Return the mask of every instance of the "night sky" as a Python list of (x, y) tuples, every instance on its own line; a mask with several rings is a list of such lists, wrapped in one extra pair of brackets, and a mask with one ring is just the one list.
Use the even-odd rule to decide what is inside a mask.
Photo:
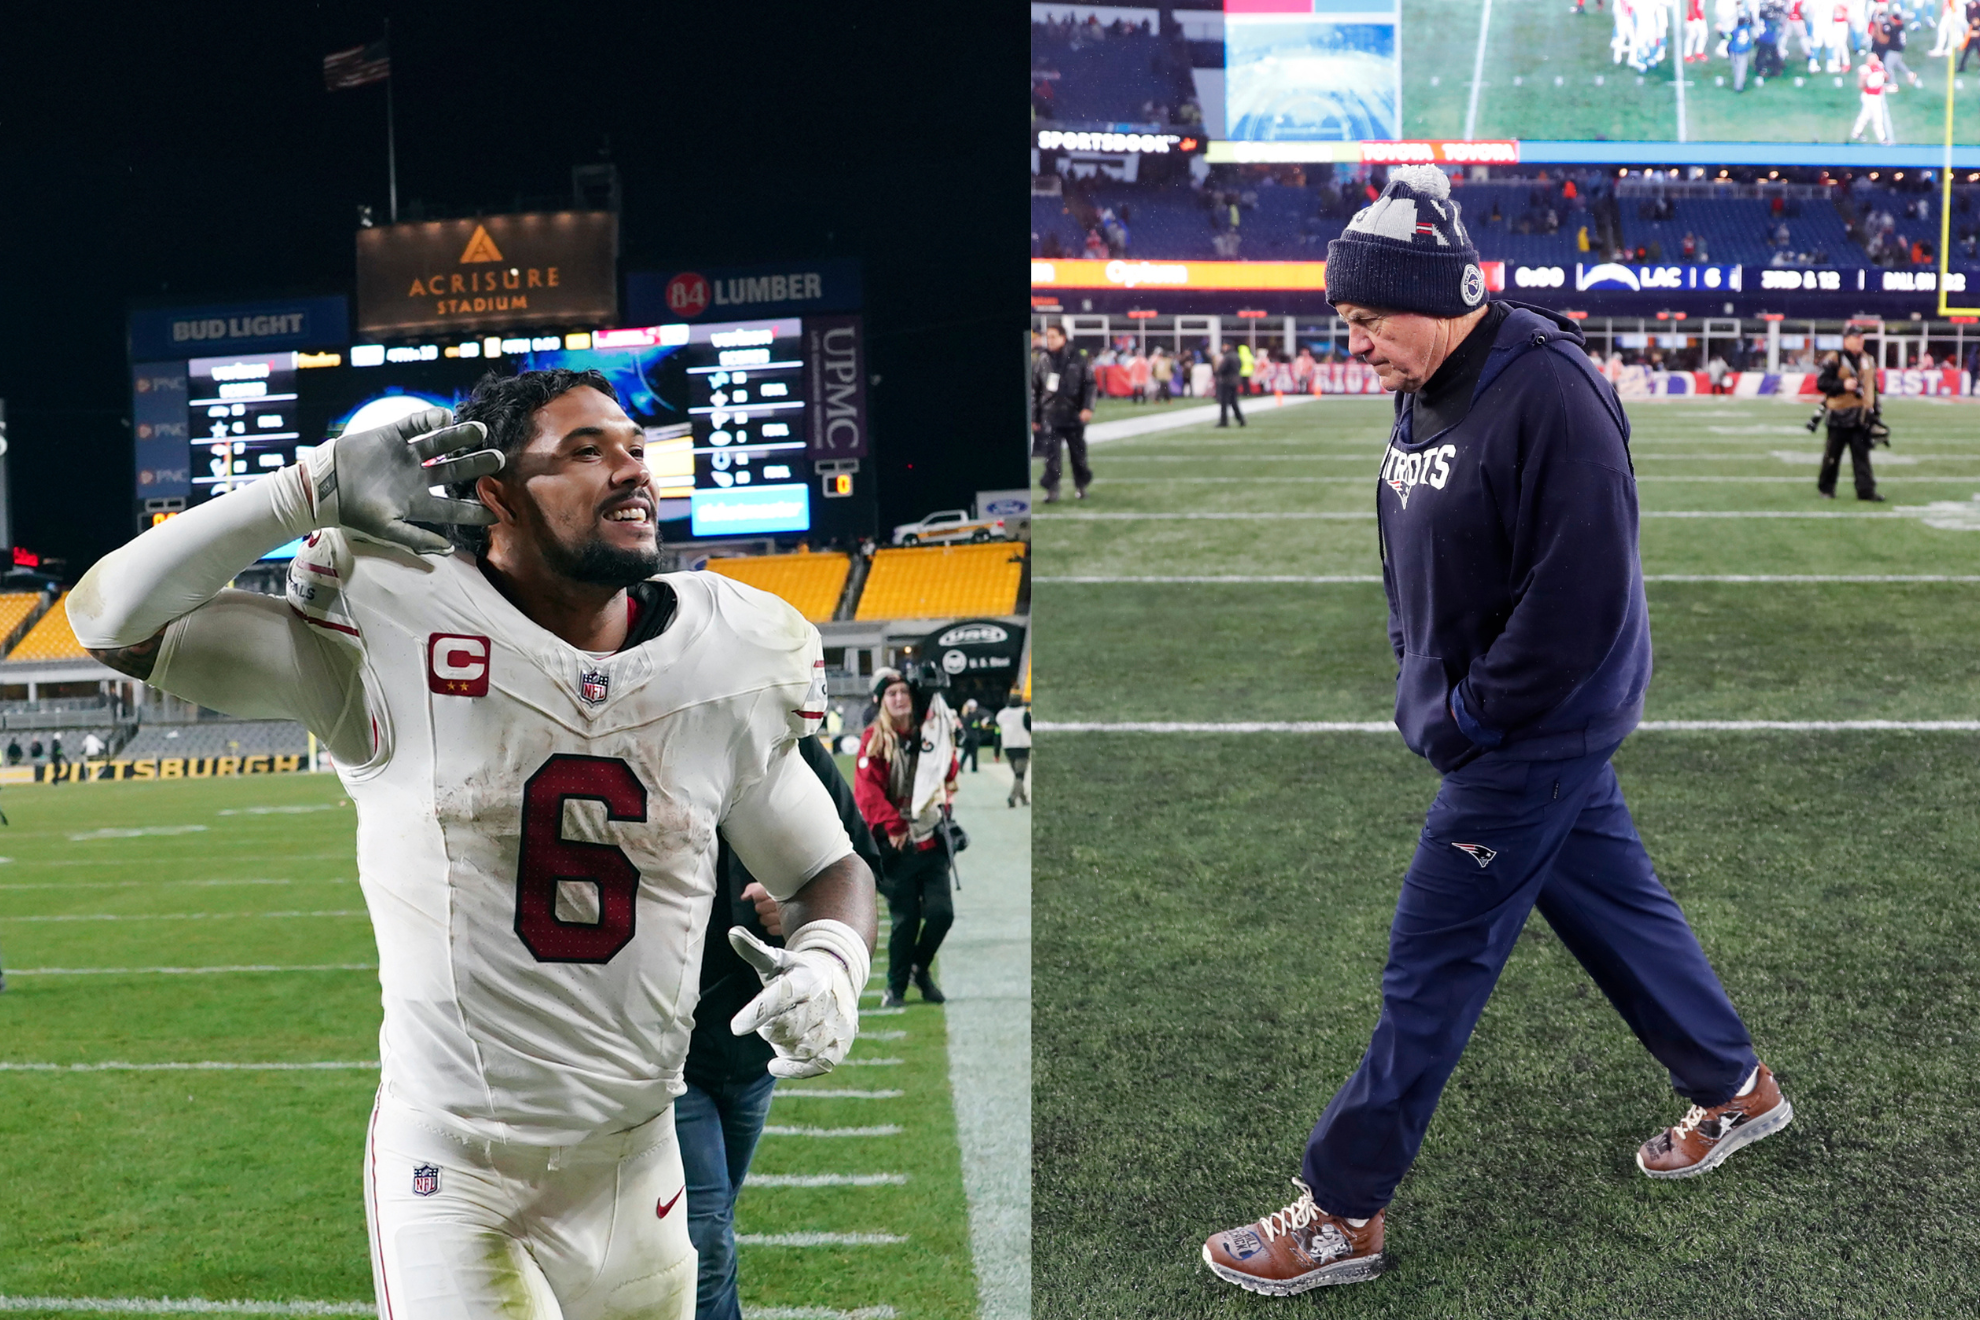
[(350, 291), (358, 204), (386, 213), (385, 86), (325, 92), (322, 56), (379, 38), (390, 16), (401, 220), (416, 199), (433, 215), (569, 205), (571, 166), (609, 154), (622, 176), (621, 270), (668, 270), (833, 256), (862, 258), (883, 527), (1024, 480), (1019, 300), (1025, 218), (1016, 135), (1028, 29), (1018, 13), (996, 22), (972, 8), (839, 5), (190, 4), (135, 7), (9, 6), (0, 34), (0, 398), (7, 400), (15, 543), (66, 559), (70, 578), (133, 533), (127, 308)]

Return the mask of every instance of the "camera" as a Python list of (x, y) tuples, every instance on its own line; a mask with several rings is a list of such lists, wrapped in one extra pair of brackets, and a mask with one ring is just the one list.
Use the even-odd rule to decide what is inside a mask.
[(1811, 434), (1816, 432), (1821, 425), (1826, 414), (1826, 406), (1816, 409), (1805, 425), (1805, 429)]

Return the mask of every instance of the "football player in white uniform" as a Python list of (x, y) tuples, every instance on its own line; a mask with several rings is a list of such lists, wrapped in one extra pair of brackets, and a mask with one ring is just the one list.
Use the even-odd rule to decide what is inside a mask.
[[(367, 1141), (364, 1180), (380, 1320), (683, 1320), (694, 1313), (695, 1279), (673, 1115), (696, 999), (719, 833), (784, 909), (785, 948), (737, 940), (766, 986), (731, 1024), (769, 1039), (779, 1076), (811, 1076), (834, 1067), (852, 1042), (875, 935), (874, 879), (854, 854), (827, 791), (794, 749), (824, 714), (819, 635), (783, 601), (708, 573), (658, 576), (655, 505), (640, 432), (601, 374), (555, 371), (484, 380), (455, 421), (442, 409), (324, 444), (300, 462), (161, 525), (98, 562), (68, 598), (76, 634), (100, 660), (170, 692), (240, 716), (296, 718), (325, 742), (358, 809), (357, 861), (380, 952), (382, 1082)], [(223, 588), (240, 569), (300, 536), (286, 600)], [(450, 524), (459, 547), (419, 523)]]

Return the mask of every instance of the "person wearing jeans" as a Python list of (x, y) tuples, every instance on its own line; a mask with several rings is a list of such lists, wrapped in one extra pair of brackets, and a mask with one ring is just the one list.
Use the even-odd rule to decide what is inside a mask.
[[(781, 909), (747, 871), (724, 839), (719, 846), (716, 873), (719, 890), (712, 905), (701, 970), (701, 991), (684, 1072), (687, 1091), (674, 1102), (675, 1126), (685, 1180), (687, 1231), (699, 1258), (695, 1320), (741, 1320), (733, 1209), (769, 1112), (775, 1079), (767, 1069), (774, 1052), (754, 1031), (738, 1038), (730, 1029), (731, 1019), (763, 988), (758, 974), (731, 946), (727, 931), (738, 925), (767, 943), (782, 943)], [(883, 873), (880, 854), (828, 749), (816, 736), (799, 739), (798, 752), (830, 793), (854, 850), (877, 878)]]

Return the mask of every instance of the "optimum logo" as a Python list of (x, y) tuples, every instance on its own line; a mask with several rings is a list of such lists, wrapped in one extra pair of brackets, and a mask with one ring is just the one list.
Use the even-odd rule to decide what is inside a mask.
[(1455, 445), (1446, 445), (1416, 453), (1408, 453), (1392, 446), (1387, 452), (1381, 471), (1381, 481), (1394, 491), (1405, 509), (1411, 495), (1419, 485), (1426, 484), (1435, 489), (1442, 489), (1450, 477), (1450, 461), (1455, 458), (1457, 451)]

